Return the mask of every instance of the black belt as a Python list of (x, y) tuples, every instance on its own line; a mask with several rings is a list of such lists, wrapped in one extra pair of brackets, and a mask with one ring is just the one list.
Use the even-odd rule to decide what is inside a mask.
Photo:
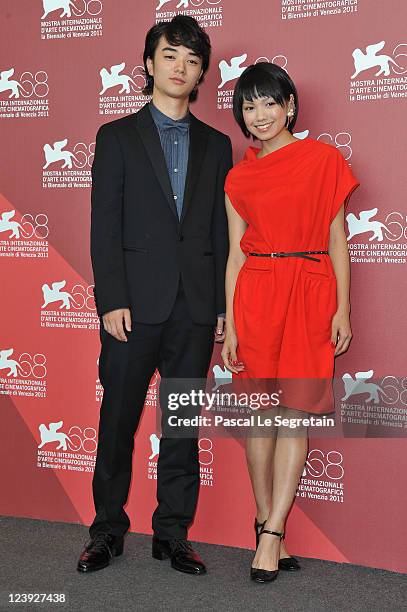
[(320, 259), (313, 257), (309, 257), (308, 254), (328, 254), (328, 251), (321, 250), (317, 251), (313, 251), (291, 252), (286, 252), (264, 253), (256, 253), (250, 252), (248, 256), (269, 257), (285, 257), (294, 256), (312, 260), (315, 261), (320, 262)]

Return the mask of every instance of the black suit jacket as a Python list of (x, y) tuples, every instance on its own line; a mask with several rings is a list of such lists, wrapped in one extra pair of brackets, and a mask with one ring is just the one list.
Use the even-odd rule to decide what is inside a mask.
[(228, 252), (227, 222), (224, 203), (224, 178), (233, 164), (230, 138), (200, 121), (191, 114), (189, 157), (182, 216), (178, 219), (169, 176), (158, 132), (147, 104), (139, 112), (102, 125), (97, 132), (94, 161), (92, 167), (91, 256), (95, 282), (95, 297), (97, 312), (101, 315), (115, 309), (129, 307), (134, 322), (159, 323), (167, 319), (173, 306), (181, 276), (192, 319), (199, 324), (215, 324), (217, 314), (225, 311), (225, 271)]

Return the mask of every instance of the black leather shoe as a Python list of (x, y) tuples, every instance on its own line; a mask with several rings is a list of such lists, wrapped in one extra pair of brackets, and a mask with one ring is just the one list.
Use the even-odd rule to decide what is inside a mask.
[[(297, 558), (293, 556), (283, 558), (279, 560), (278, 569), (285, 571), (297, 571), (301, 569), (301, 567)], [(255, 517), (254, 527), (256, 535), (256, 551), (259, 544), (259, 535), (264, 526), (266, 521), (259, 523)]]
[[(260, 568), (255, 568), (251, 567), (250, 576), (253, 581), (260, 583), (270, 582), (274, 581), (277, 577), (280, 569), (274, 570), (267, 570)], [(268, 534), (278, 536), (281, 540), (284, 536), (284, 532), (279, 532), (267, 530), (263, 526), (259, 533), (259, 537), (264, 534)]]
[(87, 543), (78, 561), (77, 570), (81, 572), (89, 572), (99, 570), (108, 566), (113, 556), (119, 556), (123, 553), (124, 541), (123, 536), (117, 536), (107, 533), (98, 534)]
[(199, 575), (206, 573), (206, 568), (203, 562), (187, 540), (180, 539), (168, 540), (162, 540), (153, 535), (152, 546), (152, 557), (159, 560), (170, 558), (172, 567), (176, 570), (186, 573)]

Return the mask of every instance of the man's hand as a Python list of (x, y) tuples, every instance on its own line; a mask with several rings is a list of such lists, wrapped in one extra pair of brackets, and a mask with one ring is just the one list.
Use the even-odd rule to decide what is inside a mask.
[(214, 335), (215, 339), (216, 340), (214, 341), (219, 343), (224, 341), (225, 337), (225, 318), (222, 316), (218, 316), (217, 320), (217, 324)]
[[(122, 341), (127, 342), (127, 338), (125, 334), (124, 327), (129, 333), (131, 330), (131, 314), (128, 308), (122, 309), (117, 309), (104, 314), (102, 318), (103, 320), (104, 329), (116, 339)], [(122, 325), (124, 320), (124, 326)]]

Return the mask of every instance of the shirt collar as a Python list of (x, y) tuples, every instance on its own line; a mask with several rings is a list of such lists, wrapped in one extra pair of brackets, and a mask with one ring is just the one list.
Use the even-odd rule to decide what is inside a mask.
[(190, 112), (188, 111), (186, 115), (182, 118), (178, 120), (174, 120), (163, 113), (154, 105), (151, 100), (149, 103), (149, 108), (153, 119), (157, 126), (161, 126), (164, 124), (168, 125), (168, 123), (173, 124), (175, 128), (180, 125), (188, 125), (189, 127), (190, 121)]

